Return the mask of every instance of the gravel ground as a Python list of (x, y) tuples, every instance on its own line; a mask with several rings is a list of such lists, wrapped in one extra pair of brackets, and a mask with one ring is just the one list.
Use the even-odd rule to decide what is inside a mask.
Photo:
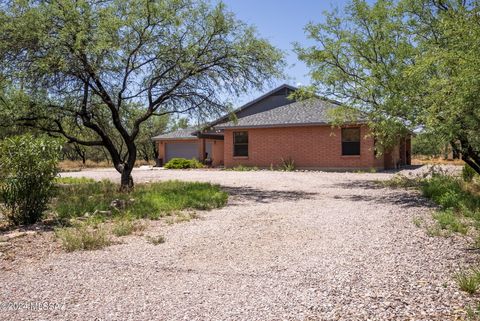
[[(95, 252), (54, 253), (47, 258), (19, 269), (2, 272), (0, 283), (0, 304), (7, 302), (48, 302), (59, 306), (39, 311), (23, 307), (16, 311), (9, 309), (0, 310), (0, 320), (284, 320), (458, 320), (466, 304), (472, 303), (474, 299), (459, 291), (452, 277), (453, 273), (477, 259), (471, 252), (466, 251), (467, 244), (460, 238), (428, 237), (424, 228), (417, 228), (412, 222), (414, 217), (430, 218), (431, 206), (414, 192), (381, 188), (373, 181), (390, 178), (392, 173), (364, 174), (308, 172), (236, 172), (209, 170), (179, 171), (157, 170), (136, 170), (133, 175), (136, 182), (174, 179), (215, 182), (224, 186), (232, 195), (226, 208), (200, 213), (200, 219), (168, 226), (158, 222), (153, 222), (146, 234), (164, 234), (167, 242), (157, 246), (147, 243), (144, 237), (136, 236), (128, 237), (124, 243)], [(118, 179), (118, 175), (108, 169), (66, 174), (72, 176)]]

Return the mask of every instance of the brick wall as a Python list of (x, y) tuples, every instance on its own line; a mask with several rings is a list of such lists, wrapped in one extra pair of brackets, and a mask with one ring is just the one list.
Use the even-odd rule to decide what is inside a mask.
[(346, 168), (383, 168), (383, 158), (375, 159), (373, 148), (374, 142), (372, 137), (368, 136), (368, 129), (365, 125), (361, 127), (361, 147), (360, 156), (342, 156), (341, 143), (341, 129), (328, 126), (307, 126), (301, 127), (267, 128), (247, 129), (249, 137), (249, 157), (233, 157), (233, 129), (225, 130), (224, 151), (224, 162), (226, 167), (231, 167), (239, 165), (266, 167), (277, 166), (282, 163), (282, 158), (286, 159), (290, 158), (294, 160), (297, 167), (310, 168)]
[(224, 164), (224, 142), (221, 140), (212, 140), (208, 139), (207, 142), (211, 142), (212, 144), (212, 152), (213, 166), (220, 166)]

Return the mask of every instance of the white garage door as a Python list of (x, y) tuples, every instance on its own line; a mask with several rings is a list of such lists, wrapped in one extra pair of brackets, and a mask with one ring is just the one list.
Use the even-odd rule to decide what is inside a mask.
[(175, 158), (185, 158), (187, 159), (198, 158), (198, 144), (196, 143), (167, 143), (166, 146), (166, 158), (165, 162), (168, 162), (170, 159)]

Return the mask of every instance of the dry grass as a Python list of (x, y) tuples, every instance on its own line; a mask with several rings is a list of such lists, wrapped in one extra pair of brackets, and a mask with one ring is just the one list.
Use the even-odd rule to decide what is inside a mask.
[(426, 156), (415, 156), (412, 160), (412, 165), (423, 165), (427, 164), (448, 165), (463, 165), (465, 164), (463, 160), (458, 159), (452, 160), (444, 159), (443, 157), (435, 158), (430, 157)]
[(59, 228), (55, 230), (55, 234), (60, 240), (63, 248), (68, 252), (83, 250), (89, 251), (90, 250), (96, 250), (101, 249), (110, 245), (111, 241), (106, 229), (102, 226), (95, 227), (85, 224), (78, 224), (77, 226), (64, 228)]
[[(75, 171), (80, 171), (81, 169), (94, 168), (113, 168), (113, 164), (111, 162), (103, 161), (99, 162), (95, 162), (88, 159), (84, 165), (81, 161), (76, 161), (64, 160), (59, 163), (59, 167), (60, 171), (64, 172)], [(154, 161), (147, 162), (143, 160), (136, 160), (135, 166), (152, 165), (150, 166), (156, 165)]]

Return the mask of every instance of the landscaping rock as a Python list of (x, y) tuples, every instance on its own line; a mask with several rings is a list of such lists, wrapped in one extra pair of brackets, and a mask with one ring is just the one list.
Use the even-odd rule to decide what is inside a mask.
[[(109, 320), (238, 320), (261, 321), (287, 320), (467, 320), (465, 306), (476, 306), (478, 298), (459, 291), (453, 275), (480, 259), (477, 253), (464, 250), (472, 245), (455, 234), (448, 238), (428, 236), (425, 229), (416, 227), (412, 221), (416, 216), (428, 223), (432, 209), (417, 192), (380, 187), (375, 181), (394, 177), (391, 173), (365, 173), (277, 172), (263, 171), (248, 173), (194, 170), (181, 173), (181, 180), (210, 182), (222, 185), (231, 194), (228, 207), (200, 213), (203, 219), (169, 226), (160, 221), (150, 223), (149, 235), (161, 233), (169, 240), (160, 247), (153, 247), (142, 238), (132, 237), (110, 249), (88, 252), (79, 252), (50, 256), (44, 261), (26, 266), (17, 271), (3, 271), (0, 280), (0, 296), (13, 301), (42, 299), (53, 303), (64, 298), (68, 308), (54, 317), (50, 311), (5, 311), (2, 320), (64, 320), (81, 321), (95, 318)], [(180, 179), (177, 171), (136, 171), (133, 176), (136, 182)], [(81, 174), (98, 179), (119, 180), (119, 174), (113, 171), (86, 171)]]

